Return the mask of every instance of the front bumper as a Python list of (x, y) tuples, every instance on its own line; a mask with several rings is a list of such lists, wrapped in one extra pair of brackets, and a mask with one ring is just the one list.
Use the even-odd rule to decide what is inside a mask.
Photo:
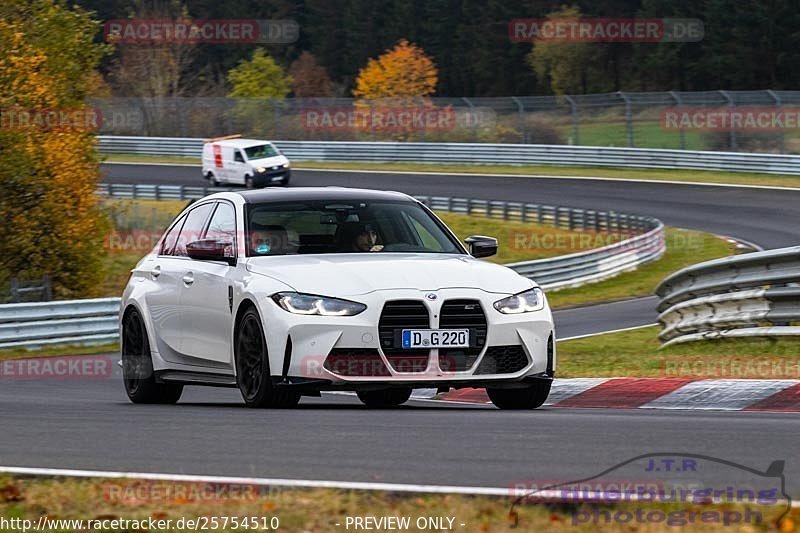
[(254, 186), (261, 187), (272, 185), (286, 185), (289, 183), (291, 175), (291, 168), (277, 169), (268, 168), (264, 173), (256, 173), (253, 179), (254, 181)]
[[(492, 303), (508, 295), (489, 293), (476, 289), (443, 289), (436, 291), (401, 290), (385, 291), (349, 298), (368, 305), (363, 313), (350, 317), (327, 317), (294, 315), (276, 308), (272, 318), (281, 321), (286, 336), (283, 340), (272, 337), (270, 349), (272, 369), (284, 369), (280, 379), (285, 382), (329, 384), (333, 388), (384, 383), (417, 387), (452, 386), (479, 386), (494, 382), (518, 382), (530, 377), (545, 378), (554, 374), (555, 362), (553, 317), (547, 305), (542, 311), (514, 315), (505, 315), (495, 310)], [(443, 306), (449, 302), (477, 302), (485, 318), (485, 330), (470, 329), (471, 336), (483, 338), (481, 345), (473, 345), (470, 350), (440, 349), (401, 351), (386, 346), (389, 326), (380, 321), (385, 302), (417, 301), (427, 309), (430, 328), (459, 327), (451, 322), (441, 326)], [(274, 322), (266, 330), (277, 331)], [(435, 293), (436, 299), (429, 299)]]

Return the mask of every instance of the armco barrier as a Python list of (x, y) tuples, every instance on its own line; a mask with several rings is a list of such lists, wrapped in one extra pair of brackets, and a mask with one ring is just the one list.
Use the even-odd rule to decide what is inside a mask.
[[(417, 196), (419, 200), (434, 210), (526, 222), (534, 222), (558, 228), (591, 230), (613, 234), (633, 234), (630, 238), (597, 249), (546, 259), (514, 263), (506, 265), (524, 276), (534, 280), (542, 287), (550, 290), (589, 283), (617, 275), (661, 256), (665, 250), (664, 225), (656, 219), (616, 213), (523, 203), (456, 198)], [(100, 343), (118, 340), (119, 298), (100, 299), (0, 305), (0, 348), (34, 347), (57, 344)], [(209, 191), (203, 188), (139, 185), (106, 185), (98, 189), (98, 193), (123, 198), (163, 198), (185, 199), (202, 197)]]
[[(713, 170), (789, 174), (800, 174), (800, 156), (771, 154), (634, 148), (600, 147), (557, 145), (462, 143), (346, 142), (320, 141), (275, 141), (276, 145), (292, 160), (299, 161), (407, 162), (428, 163), (501, 164), (538, 164), (576, 166)], [(195, 138), (99, 136), (99, 151), (106, 154), (133, 154), (200, 157), (204, 140)]]
[(120, 298), (104, 298), (68, 301), (44, 302), (0, 305), (0, 348), (33, 347), (56, 344), (74, 344), (115, 342), (118, 338), (118, 315)]
[(655, 293), (661, 298), (658, 308), (663, 329), (659, 336), (665, 345), (698, 340), (731, 337), (767, 337), (800, 334), (800, 302), (800, 247), (786, 248), (753, 253), (700, 263), (677, 272), (662, 281)]

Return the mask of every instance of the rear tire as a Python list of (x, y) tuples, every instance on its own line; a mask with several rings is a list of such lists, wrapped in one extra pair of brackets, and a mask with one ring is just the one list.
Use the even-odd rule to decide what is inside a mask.
[(235, 357), (237, 374), (237, 384), (246, 405), (252, 408), (288, 408), (296, 406), (300, 399), (300, 393), (276, 389), (272, 382), (267, 347), (260, 316), (254, 308), (250, 307), (242, 316), (237, 328)]
[(403, 387), (392, 388), (368, 391), (358, 391), (357, 395), (360, 401), (370, 408), (385, 408), (396, 407), (406, 402), (410, 397), (412, 392), (411, 388)]
[(124, 315), (122, 329), (122, 345), (121, 349), (123, 372), (123, 380), (126, 392), (131, 402), (137, 404), (174, 404), (180, 399), (183, 389), (183, 385), (158, 383), (155, 378), (152, 362), (148, 336), (142, 319), (138, 311), (132, 309)]
[(537, 408), (544, 404), (550, 392), (552, 381), (548, 380), (542, 380), (524, 388), (504, 389), (500, 388), (496, 389), (491, 388), (487, 388), (487, 393), (490, 399), (495, 406), (501, 409), (514, 410), (528, 410)]

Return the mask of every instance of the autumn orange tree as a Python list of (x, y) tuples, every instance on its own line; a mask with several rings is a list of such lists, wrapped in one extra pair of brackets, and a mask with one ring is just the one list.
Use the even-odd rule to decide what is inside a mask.
[[(361, 69), (355, 83), (354, 95), (357, 99), (355, 106), (359, 111), (372, 115), (390, 112), (394, 109), (430, 108), (433, 104), (428, 97), (435, 93), (438, 80), (438, 70), (433, 60), (419, 46), (402, 39), (393, 48), (376, 58), (370, 59), (365, 67)], [(395, 135), (395, 138), (404, 139), (406, 135)]]
[(410, 99), (429, 96), (434, 94), (438, 80), (438, 71), (432, 59), (426, 55), (423, 49), (405, 40), (401, 40), (391, 49), (387, 51), (376, 59), (369, 59), (367, 66), (360, 70), (353, 93), (356, 98), (369, 99), (391, 98), (396, 99)]
[(13, 0), (0, 0), (0, 100), (0, 220), (3, 226), (0, 241), (0, 287), (13, 277), (30, 280), (50, 275), (56, 295), (66, 297), (90, 294), (103, 276), (103, 236), (108, 228), (94, 191), (99, 177), (99, 162), (95, 149), (94, 133), (99, 119), (86, 104), (87, 93), (96, 82), (95, 69), (106, 47), (92, 42), (100, 27), (85, 10), (68, 6), (60, 0), (34, 0), (23, 3)]

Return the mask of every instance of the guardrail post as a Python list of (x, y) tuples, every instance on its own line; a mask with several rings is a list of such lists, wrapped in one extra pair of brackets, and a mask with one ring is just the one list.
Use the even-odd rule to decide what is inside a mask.
[(527, 134), (525, 120), (524, 110), (524, 106), (520, 99), (515, 96), (510, 97), (517, 106), (518, 110), (520, 125), (521, 143), (524, 144), (527, 142)]
[(528, 212), (528, 208), (526, 203), (522, 203), (521, 212), (522, 222), (527, 222)]
[(184, 200), (186, 199), (185, 194), (185, 187), (184, 185), (180, 185), (179, 188), (179, 198), (180, 200)]
[(470, 113), (473, 137), (473, 142), (477, 142), (478, 138), (477, 127), (477, 118), (474, 113), (474, 106), (467, 97), (462, 97), (462, 99), (468, 106), (470, 110)]
[(572, 97), (568, 95), (563, 96), (570, 105), (573, 125), (573, 140), (570, 144), (576, 145), (580, 145), (579, 136), (579, 118), (576, 101)]
[(575, 229), (574, 228), (575, 224), (574, 219), (575, 212), (573, 209), (569, 209), (568, 212), (568, 228), (570, 231)]
[(541, 225), (543, 221), (543, 212), (541, 204), (537, 204), (536, 207), (536, 215), (537, 223)]
[(620, 91), (618, 94), (622, 97), (625, 103), (625, 116), (628, 147), (634, 147), (634, 135), (632, 119), (632, 112), (631, 103), (629, 98), (624, 92)]
[(52, 301), (53, 298), (51, 276), (45, 275), (42, 279), (42, 296), (44, 301)]
[[(731, 126), (729, 133), (729, 146), (732, 151), (737, 151), (737, 139), (735, 130)], [(728, 107), (731, 111), (735, 108), (735, 104), (732, 98), (727, 91), (723, 90), (717, 91), (725, 98), (728, 103)]]
[(156, 200), (160, 200), (161, 198), (161, 186), (156, 184), (154, 194)]
[[(785, 152), (784, 138), (784, 134), (783, 129), (777, 128), (777, 137), (779, 149), (781, 153)], [(771, 90), (766, 91), (775, 101), (775, 106), (779, 112), (782, 107), (782, 102), (779, 96), (775, 91)]]
[(12, 278), (10, 281), (10, 302), (15, 303), (19, 302), (19, 282), (18, 278)]
[[(686, 144), (685, 131), (681, 124), (679, 128), (679, 136), (680, 150), (686, 150)], [(677, 106), (679, 107), (682, 105), (682, 101), (679, 95), (674, 91), (669, 91), (670, 96), (675, 100)]]

